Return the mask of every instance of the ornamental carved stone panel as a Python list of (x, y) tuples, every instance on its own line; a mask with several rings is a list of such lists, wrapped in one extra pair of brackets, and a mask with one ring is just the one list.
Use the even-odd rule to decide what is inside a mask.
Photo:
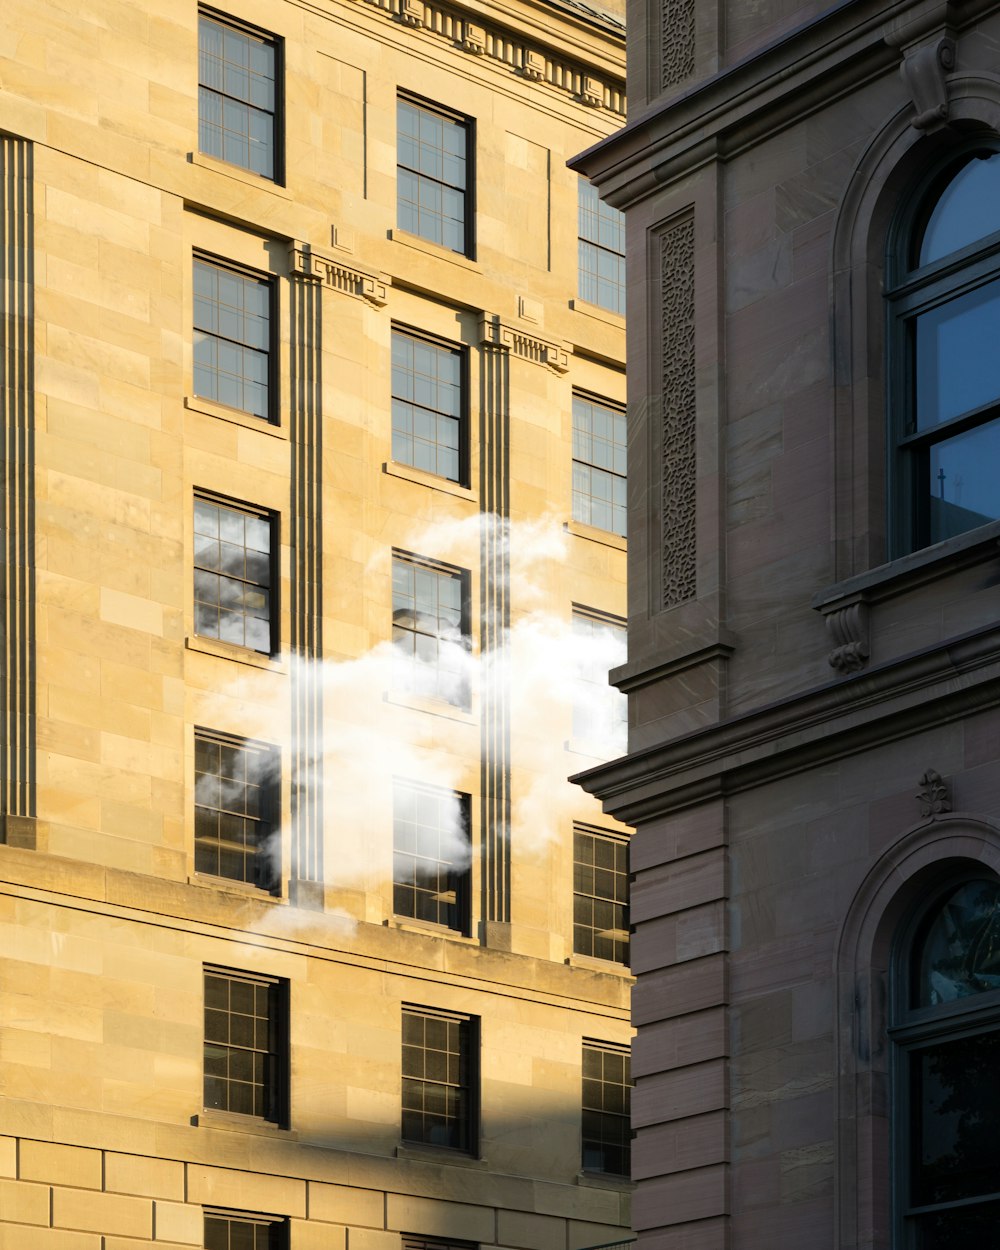
[(695, 0), (661, 0), (660, 21), (660, 90), (667, 91), (693, 75), (695, 66)]

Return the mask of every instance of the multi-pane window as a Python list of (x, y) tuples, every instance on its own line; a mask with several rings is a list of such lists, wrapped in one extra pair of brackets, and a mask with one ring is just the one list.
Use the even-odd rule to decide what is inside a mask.
[(573, 948), (576, 953), (625, 964), (629, 958), (628, 844), (627, 840), (577, 824), (574, 829), (574, 933)]
[(471, 238), (468, 197), (470, 162), (469, 144), (470, 126), (468, 120), (401, 96), (397, 102), (397, 220), (399, 228), (459, 253), (469, 254)]
[(217, 1210), (205, 1212), (204, 1233), (204, 1250), (288, 1250), (288, 1220), (283, 1218), (260, 1215), (249, 1212), (233, 1212)]
[(585, 1041), (583, 1047), (582, 1114), (582, 1165), (584, 1170), (628, 1177), (630, 1171), (630, 1100), (631, 1088), (629, 1054), (626, 1048), (596, 1041)]
[(272, 653), (274, 637), (272, 543), (273, 518), (271, 514), (219, 501), (209, 495), (195, 497), (194, 522), (194, 621), (196, 634), (221, 640), (267, 654)]
[(624, 216), (620, 211), (606, 204), (600, 199), (596, 190), (588, 180), (581, 178), (579, 182), (579, 295), (581, 299), (620, 314), (625, 314), (625, 239)]
[(992, 876), (946, 882), (906, 926), (897, 955), (891, 1037), (894, 1051), (892, 1120), (896, 1177), (894, 1246), (937, 1250), (994, 1245), (1000, 1222), (1000, 1086), (995, 1076), (1000, 1068), (1000, 882)]
[(477, 1021), (471, 1017), (414, 1006), (404, 1006), (402, 1017), (402, 1137), (404, 1141), (446, 1147), (471, 1153), (477, 1148), (477, 1109), (476, 1100), (477, 1062)]
[(195, 258), (193, 280), (194, 299), (193, 380), (195, 394), (266, 420), (271, 417), (271, 375), (273, 355), (271, 337), (273, 287), (270, 280), (201, 258)]
[(625, 411), (588, 396), (577, 394), (573, 398), (573, 448), (572, 487), (574, 520), (624, 536), (627, 527), (626, 468), (627, 440)]
[(469, 644), (468, 605), (468, 576), (463, 571), (430, 564), (395, 552), (392, 561), (392, 635), (397, 654), (395, 681), (401, 689), (464, 707), (468, 705), (467, 653)]
[(626, 627), (624, 622), (583, 608), (573, 608), (572, 630), (576, 646), (580, 649), (578, 674), (573, 703), (573, 738), (579, 742), (592, 744), (607, 750), (624, 750), (627, 741), (628, 713), (627, 697), (609, 683), (609, 669), (625, 662), (626, 652)]
[(280, 178), (276, 115), (277, 104), (278, 51), (276, 41), (263, 33), (241, 25), (221, 15), (203, 11), (199, 15), (199, 147), (201, 152), (273, 180)]
[(888, 385), (894, 421), (895, 457), (890, 456), (890, 552), (897, 557), (1000, 519), (996, 466), (1000, 461), (1000, 356), (996, 349), (1000, 304), (1000, 151), (979, 145), (967, 148), (928, 185), (924, 196), (908, 197), (888, 261), (890, 319)]
[(393, 906), (395, 914), (436, 924), (464, 933), (469, 929), (469, 796), (441, 788), (396, 780), (393, 789), (394, 847)]
[(391, 404), (392, 412), (392, 457), (396, 462), (412, 466), (460, 484), (466, 484), (467, 468), (464, 356), (461, 350), (394, 327), (392, 334)]
[(273, 833), (276, 823), (278, 769), (276, 751), (267, 745), (198, 730), (195, 736), (195, 870), (201, 872), (274, 890), (280, 877), (279, 851)]
[(206, 968), (204, 982), (205, 1020), (204, 1047), (204, 1104), (206, 1108), (249, 1116), (283, 1125), (286, 1118), (287, 1094), (286, 987), (284, 982), (231, 970)]

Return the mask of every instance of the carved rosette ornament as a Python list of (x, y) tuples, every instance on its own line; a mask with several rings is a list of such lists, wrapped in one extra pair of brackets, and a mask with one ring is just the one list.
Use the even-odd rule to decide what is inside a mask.
[(942, 777), (934, 770), (926, 770), (921, 779), (921, 788), (916, 797), (920, 801), (922, 815), (926, 817), (932, 817), (952, 811), (949, 789)]

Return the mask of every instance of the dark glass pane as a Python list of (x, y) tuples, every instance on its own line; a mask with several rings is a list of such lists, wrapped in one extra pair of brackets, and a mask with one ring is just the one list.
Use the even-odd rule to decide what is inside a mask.
[(1000, 1032), (989, 1032), (930, 1046), (910, 1053), (913, 1132), (911, 1144), (911, 1190), (908, 1205), (918, 1207), (994, 1193), (1000, 1188), (1000, 1087), (997, 1077), (1000, 1066)]
[(974, 155), (946, 186), (931, 214), (923, 233), (919, 255), (919, 265), (928, 264), (993, 233), (1000, 228), (1000, 152)]
[(945, 1211), (925, 1214), (908, 1221), (914, 1231), (911, 1243), (916, 1250), (985, 1250), (996, 1245), (1000, 1236), (1000, 1201)]
[(997, 327), (1000, 322), (1000, 278), (921, 314), (915, 324), (916, 425), (919, 430), (924, 430), (1000, 398), (1000, 354), (997, 350)]
[(914, 949), (912, 1006), (932, 1006), (1000, 988), (1000, 883), (985, 880), (964, 883), (952, 892), (925, 922)]
[(929, 496), (929, 542), (934, 543), (971, 530), (1000, 518), (1000, 493), (997, 489), (997, 467), (1000, 463), (1000, 422), (992, 422), (932, 445), (928, 450), (926, 490)]

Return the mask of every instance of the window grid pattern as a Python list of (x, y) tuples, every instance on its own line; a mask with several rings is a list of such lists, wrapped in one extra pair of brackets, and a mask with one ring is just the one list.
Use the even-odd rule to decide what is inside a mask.
[(467, 209), (468, 163), (468, 123), (402, 98), (397, 101), (397, 221), (401, 229), (461, 254), (468, 253)]
[(460, 484), (464, 481), (464, 407), (463, 358), (460, 349), (443, 346), (399, 330), (392, 330), (392, 459)]
[(195, 870), (211, 875), (272, 888), (275, 875), (269, 866), (272, 850), (269, 843), (274, 817), (274, 793), (277, 777), (276, 754), (272, 748), (243, 741), (196, 733), (195, 742)]
[(277, 984), (223, 972), (205, 971), (204, 1107), (276, 1122), (281, 1118), (280, 1100), (279, 1007)]
[(629, 918), (628, 845), (626, 841), (577, 826), (574, 831), (574, 952), (627, 965), (629, 958)]
[(444, 1147), (469, 1152), (473, 1149), (472, 1060), (471, 1051), (472, 1021), (468, 1018), (431, 1014), (416, 1007), (403, 1010), (402, 1027), (402, 1138), (406, 1141)]
[(583, 1048), (582, 1134), (583, 1170), (622, 1176), (630, 1175), (630, 1101), (631, 1087), (629, 1053), (625, 1049), (595, 1042), (585, 1042)]
[(204, 1240), (205, 1250), (287, 1250), (287, 1221), (253, 1216), (247, 1213), (227, 1214), (221, 1212), (205, 1213)]
[(624, 316), (626, 304), (625, 269), (625, 214), (603, 202), (591, 182), (581, 178), (579, 184), (579, 295), (581, 299)]
[(202, 13), (199, 17), (199, 147), (202, 152), (272, 180), (276, 177), (276, 46), (274, 42)]
[(627, 442), (626, 419), (624, 411), (586, 397), (575, 395), (573, 401), (573, 463), (572, 484), (574, 520), (623, 536), (627, 533), (627, 495), (626, 488)]
[(395, 914), (436, 924), (464, 933), (468, 933), (468, 880), (467, 851), (457, 863), (459, 836), (468, 841), (469, 797), (452, 791), (396, 781), (394, 785), (394, 847), (393, 904)]
[(272, 650), (272, 599), (271, 518), (196, 496), (194, 522), (194, 613), (196, 634), (217, 639), (267, 654)]
[(269, 279), (253, 277), (201, 259), (194, 261), (194, 394), (267, 420), (270, 414), (271, 307), (272, 287)]
[[(610, 684), (609, 671), (601, 666), (586, 667), (579, 675), (580, 692), (573, 706), (573, 738), (581, 742), (598, 745), (610, 750), (625, 750), (628, 731), (628, 697)], [(620, 646), (623, 661), (626, 635), (626, 624), (575, 609), (572, 618), (573, 636), (589, 650), (592, 645), (595, 652), (605, 652), (607, 643), (612, 641)]]
[(400, 685), (416, 694), (439, 699), (464, 708), (469, 704), (464, 657), (469, 644), (466, 607), (467, 578), (462, 572), (439, 569), (395, 554), (392, 563), (392, 604), (393, 642), (400, 660), (398, 679)]

